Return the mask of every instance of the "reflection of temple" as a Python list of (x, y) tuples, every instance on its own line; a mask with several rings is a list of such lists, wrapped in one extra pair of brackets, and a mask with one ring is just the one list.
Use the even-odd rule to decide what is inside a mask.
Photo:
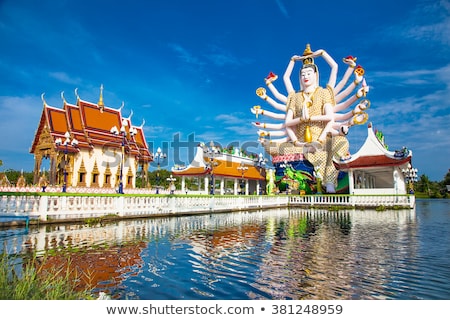
[[(408, 268), (408, 261), (416, 259), (418, 245), (417, 229), (414, 210), (363, 211), (351, 210), (332, 212), (325, 209), (309, 209), (295, 208), (220, 214), (135, 220), (126, 220), (100, 227), (88, 227), (81, 225), (41, 226), (38, 231), (12, 239), (7, 243), (1, 243), (10, 253), (24, 251), (48, 251), (64, 253), (72, 248), (82, 249), (69, 257), (80, 270), (95, 272), (95, 281), (105, 281), (100, 287), (113, 286), (127, 277), (145, 278), (161, 286), (148, 289), (156, 292), (165, 291), (164, 285), (173, 278), (186, 281), (188, 287), (204, 288), (213, 295), (230, 287), (242, 289), (241, 293), (252, 299), (382, 299), (392, 293), (387, 289), (401, 268)], [(68, 258), (62, 254), (56, 254), (59, 258), (51, 258), (52, 265), (63, 265)], [(8, 241), (8, 237), (0, 237), (1, 242)]]
[(358, 152), (345, 159), (333, 160), (337, 169), (348, 173), (349, 177), (349, 194), (407, 194), (407, 188), (402, 169), (406, 169), (412, 158), (412, 152), (406, 149), (399, 151), (388, 151), (383, 141), (380, 140), (373, 131), (372, 124), (368, 125), (368, 135), (363, 145)]
[(260, 191), (265, 188), (265, 170), (261, 167), (257, 167), (257, 160), (244, 155), (238, 154), (236, 152), (221, 151), (210, 158), (206, 155), (202, 146), (198, 146), (194, 159), (187, 167), (175, 166), (172, 170), (173, 175), (182, 177), (182, 192), (186, 192), (186, 178), (191, 178), (195, 179), (199, 192), (204, 186), (204, 193), (208, 193), (208, 187), (213, 183), (216, 190), (216, 181), (219, 181), (219, 186), (216, 191), (221, 194), (260, 194)]
[[(97, 104), (81, 100), (78, 94), (76, 104), (70, 104), (63, 97), (63, 109), (57, 108), (48, 105), (44, 99), (42, 114), (30, 151), (35, 156), (34, 177), (34, 184), (38, 183), (43, 159), (49, 159), (50, 164), (48, 181), (50, 185), (61, 185), (67, 180), (67, 186), (82, 187), (101, 187), (112, 188), (117, 186), (121, 175), (124, 187), (135, 187), (136, 173), (140, 166), (145, 174), (148, 170), (148, 165), (153, 160), (145, 139), (143, 126), (134, 126), (131, 121), (131, 115), (127, 118), (122, 117), (121, 108), (115, 109), (104, 106), (102, 90)], [(71, 143), (75, 138), (76, 145)], [(112, 129), (117, 128), (115, 133)]]
[(64, 254), (56, 255), (49, 255), (41, 260), (41, 264), (38, 270), (41, 272), (51, 272), (60, 271), (60, 275), (76, 282), (77, 284), (76, 289), (83, 290), (90, 288), (95, 288), (98, 290), (105, 290), (106, 288), (115, 286), (123, 280), (123, 273), (129, 273), (128, 276), (132, 276), (138, 274), (143, 264), (142, 258), (139, 256), (146, 245), (145, 241), (124, 245), (111, 246), (106, 249), (90, 249), (83, 251), (68, 252)]

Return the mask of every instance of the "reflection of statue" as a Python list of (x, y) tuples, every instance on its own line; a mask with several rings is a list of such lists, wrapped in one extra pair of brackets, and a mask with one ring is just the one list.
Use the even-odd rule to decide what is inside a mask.
[(266, 194), (269, 195), (273, 195), (274, 193), (275, 184), (274, 183), (275, 178), (275, 174), (273, 170), (271, 169), (267, 170), (266, 171)]
[[(363, 78), (364, 70), (355, 63), (356, 58), (350, 57), (345, 58), (344, 61), (348, 66), (342, 80), (336, 85), (338, 65), (324, 50), (311, 51), (308, 44), (302, 56), (293, 55), (283, 77), (288, 96), (281, 94), (272, 83), (279, 78), (271, 72), (266, 79), (266, 84), (279, 102), (269, 97), (263, 88), (257, 89), (257, 94), (275, 108), (283, 113), (268, 112), (257, 105), (250, 110), (257, 116), (261, 114), (277, 120), (285, 120), (277, 124), (255, 122), (254, 125), (265, 130), (259, 130), (260, 140), (272, 156), (296, 154), (301, 154), (314, 165), (315, 170), (323, 177), (329, 193), (335, 192), (334, 188), (338, 174), (332, 162), (332, 156), (342, 157), (348, 155), (348, 142), (345, 136), (352, 125), (364, 123), (368, 118), (364, 110), (369, 107), (369, 101), (365, 100), (346, 113), (338, 113), (349, 107), (369, 91)], [(332, 69), (326, 88), (319, 87), (319, 74), (318, 69), (314, 62), (314, 58), (322, 56)], [(290, 79), (296, 61), (303, 61), (300, 71), (300, 91), (295, 91)], [(364, 84), (353, 96), (343, 101), (360, 83)], [(342, 90), (353, 72), (356, 80)]]

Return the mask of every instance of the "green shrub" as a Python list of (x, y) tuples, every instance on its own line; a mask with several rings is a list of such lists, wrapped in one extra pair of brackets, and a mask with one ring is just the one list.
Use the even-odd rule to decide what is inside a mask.
[[(43, 270), (42, 265), (39, 259), (46, 259), (33, 257), (28, 259), (24, 259), (4, 253), (0, 254), (0, 300), (69, 300), (92, 299), (89, 290), (76, 290), (76, 286), (77, 280), (69, 277), (69, 266), (66, 270), (55, 268), (48, 270)], [(26, 261), (20, 264), (20, 261)]]

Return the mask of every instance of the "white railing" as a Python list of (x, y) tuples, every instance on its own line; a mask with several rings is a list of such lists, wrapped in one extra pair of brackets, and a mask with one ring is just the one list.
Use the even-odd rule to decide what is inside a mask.
[(4, 218), (25, 217), (38, 218), (42, 221), (66, 221), (113, 215), (124, 217), (198, 213), (251, 210), (265, 208), (306, 206), (311, 207), (378, 207), (382, 206), (391, 207), (397, 206), (402, 207), (415, 208), (415, 195), (310, 195), (300, 196), (296, 195), (264, 196), (255, 195), (249, 196), (168, 196), (164, 195), (158, 196), (84, 196), (67, 194), (63, 196), (55, 195), (4, 195), (0, 197), (0, 223)]

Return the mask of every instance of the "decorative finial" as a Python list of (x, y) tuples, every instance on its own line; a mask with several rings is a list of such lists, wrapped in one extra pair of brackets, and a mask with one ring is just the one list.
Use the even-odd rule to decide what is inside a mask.
[(100, 95), (99, 100), (97, 104), (99, 107), (101, 112), (103, 112), (104, 107), (103, 96), (103, 83), (100, 87)]
[(45, 95), (45, 93), (42, 93), (41, 95), (41, 99), (43, 102), (44, 106), (48, 105), (47, 104), (44, 97)]
[(74, 93), (75, 91), (75, 95), (77, 99), (77, 103), (80, 99), (80, 98), (78, 94), (78, 88), (75, 88)]
[[(303, 57), (304, 56), (312, 55), (313, 53), (310, 47), (310, 44), (307, 44), (305, 49), (303, 53)], [(303, 63), (304, 65), (307, 64), (314, 64), (314, 59), (311, 57), (303, 59)]]
[(61, 94), (61, 98), (65, 106), (66, 102), (64, 95), (64, 91), (62, 91)]

